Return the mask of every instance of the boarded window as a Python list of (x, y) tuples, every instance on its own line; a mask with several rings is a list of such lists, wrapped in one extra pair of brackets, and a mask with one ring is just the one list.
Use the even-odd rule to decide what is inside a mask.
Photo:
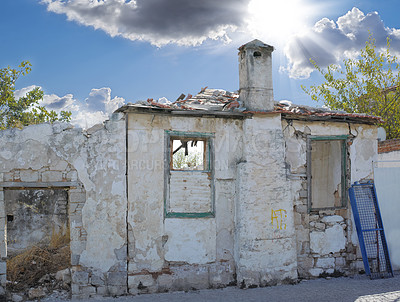
[(213, 134), (205, 133), (166, 131), (166, 162), (165, 171), (166, 175), (165, 194), (165, 216), (178, 218), (193, 217), (212, 217), (214, 214), (214, 192), (213, 169)]
[(308, 161), (307, 165), (308, 173), (308, 194), (309, 210), (330, 209), (345, 207), (347, 198), (346, 183), (346, 167), (347, 157), (346, 142), (347, 136), (319, 137), (311, 136), (308, 141)]

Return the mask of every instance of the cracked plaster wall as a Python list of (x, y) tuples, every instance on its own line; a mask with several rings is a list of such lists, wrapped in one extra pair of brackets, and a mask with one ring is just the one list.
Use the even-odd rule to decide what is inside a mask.
[[(11, 129), (0, 132), (0, 181), (3, 185), (20, 183), (27, 187), (43, 183), (62, 185), (65, 181), (69, 197), (69, 211), (71, 242), (72, 290), (73, 297), (85, 297), (93, 295), (122, 294), (126, 292), (127, 277), (126, 272), (126, 212), (120, 209), (126, 209), (125, 180), (125, 122), (122, 114), (116, 114), (103, 125), (97, 125), (86, 131), (72, 128), (70, 125), (61, 123), (32, 125), (21, 130)], [(2, 253), (3, 260), (6, 255)]]
[[(235, 268), (234, 257), (234, 203), (236, 188), (236, 164), (240, 159), (241, 151), (242, 120), (215, 118), (174, 117), (162, 115), (138, 114), (128, 114), (128, 190), (129, 208), (128, 212), (129, 246), (128, 281), (130, 294), (168, 290), (179, 290), (225, 286), (234, 281)], [(215, 217), (199, 218), (164, 218), (164, 190), (165, 130), (208, 133), (215, 133), (214, 141), (215, 155), (214, 165), (215, 205)]]
[[(69, 188), (69, 206), (73, 276), (72, 292), (75, 298), (96, 295), (115, 295), (226, 286), (237, 281), (244, 286), (264, 286), (301, 277), (311, 277), (336, 270), (345, 272), (363, 268), (350, 208), (307, 213), (306, 135), (350, 135), (348, 174), (351, 182), (372, 177), (372, 162), (376, 155), (376, 127), (356, 124), (292, 121), (290, 125), (278, 115), (256, 115), (249, 119), (182, 117), (146, 114), (128, 114), (128, 149), (126, 150), (125, 120), (119, 115), (114, 115), (112, 120), (83, 132), (64, 124), (43, 124), (0, 132), (0, 183), (73, 182), (77, 185)], [(165, 130), (214, 133), (215, 163), (215, 217), (201, 218), (164, 218), (164, 190)], [(4, 202), (0, 202), (0, 224), (5, 225)], [(0, 246), (2, 260), (6, 258), (6, 248), (4, 240)], [(0, 261), (0, 273), (4, 285), (5, 266)], [(125, 186), (125, 171), (128, 167), (128, 187)], [(0, 201), (4, 201), (4, 194), (0, 189)], [(4, 236), (6, 229), (0, 229)]]
[(337, 272), (346, 274), (363, 270), (362, 258), (358, 244), (358, 240), (349, 202), (344, 209), (313, 211), (308, 214), (307, 193), (306, 155), (307, 151), (306, 139), (308, 135), (319, 135), (323, 136), (336, 135), (348, 135), (348, 165), (347, 169), (348, 185), (357, 181), (373, 178), (372, 162), (377, 158), (377, 126), (355, 124), (324, 122), (313, 122), (291, 121), (281, 120), (286, 143), (286, 161), (294, 206), (294, 217), (297, 241), (298, 272), (300, 277), (317, 277), (323, 274), (332, 274)]
[(280, 115), (255, 116), (251, 119), (245, 119), (243, 129), (243, 156), (238, 169), (238, 200), (236, 204), (236, 258), (238, 269), (238, 283), (245, 286), (263, 286), (275, 284), (284, 280), (297, 280), (297, 269), (295, 231), (293, 220), (293, 207), (290, 192), (286, 178), (286, 170), (284, 161), (285, 147), (284, 137), (282, 132)]

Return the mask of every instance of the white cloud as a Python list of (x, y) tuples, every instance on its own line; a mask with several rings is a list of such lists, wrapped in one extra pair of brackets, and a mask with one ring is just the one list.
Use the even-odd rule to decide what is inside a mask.
[(124, 99), (120, 97), (111, 98), (111, 88), (105, 87), (98, 89), (92, 89), (85, 101), (87, 105), (87, 109), (92, 112), (97, 111), (101, 111), (107, 114), (110, 114), (125, 103)]
[(34, 89), (38, 87), (40, 88), (40, 86), (32, 85), (14, 91), (14, 96), (17, 100), (18, 99), (22, 97), (24, 97), (28, 94), (27, 93)]
[[(84, 101), (80, 101), (74, 98), (73, 94), (67, 94), (61, 97), (54, 94), (45, 94), (43, 98), (39, 103), (39, 105), (44, 106), (49, 110), (53, 110), (58, 113), (61, 111), (71, 111), (72, 115), (71, 119), (71, 123), (75, 125), (86, 129), (109, 118), (110, 115), (118, 108), (125, 104), (125, 100), (120, 97), (111, 98), (111, 89), (107, 87), (97, 89), (92, 89), (88, 96)], [(25, 96), (30, 91), (38, 86), (33, 85), (21, 89), (14, 92), (15, 97), (18, 98)]]
[(77, 112), (73, 112), (71, 123), (82, 128), (87, 129), (91, 127), (96, 124), (100, 123), (108, 119), (108, 115), (101, 111), (90, 112), (86, 111), (79, 111)]
[(48, 110), (53, 110), (58, 112), (63, 110), (66, 111), (78, 111), (80, 107), (77, 102), (74, 98), (72, 94), (68, 94), (62, 97), (60, 97), (54, 94), (50, 94), (52, 95), (45, 95), (44, 94), (43, 99), (40, 103), (41, 106), (45, 106)]
[(285, 54), (288, 59), (289, 63), (285, 69), (291, 78), (308, 78), (314, 69), (309, 60), (312, 59), (321, 67), (325, 67), (331, 64), (339, 63), (343, 59), (347, 57), (355, 57), (364, 46), (371, 32), (376, 40), (377, 49), (386, 47), (386, 38), (390, 36), (391, 42), (391, 49), (396, 53), (400, 53), (400, 30), (392, 28), (385, 27), (382, 20), (377, 12), (371, 12), (366, 15), (355, 6), (351, 11), (340, 17), (335, 21), (324, 18), (315, 23), (313, 27), (307, 31), (291, 37), (284, 50)]
[(81, 106), (79, 112), (73, 114), (72, 122), (79, 125), (84, 128), (88, 128), (97, 123), (99, 123), (105, 120), (118, 108), (125, 104), (125, 100), (121, 97), (117, 97), (111, 98), (111, 89), (107, 87), (104, 87), (99, 89), (92, 89), (88, 97)]
[(132, 40), (143, 40), (159, 46), (171, 43), (176, 43), (182, 45), (198, 45), (208, 38), (227, 40), (229, 32), (244, 24), (249, 0), (203, 0), (199, 1), (185, 0), (112, 0), (105, 1), (99, 0), (43, 0), (40, 2), (47, 6), (48, 11), (60, 14), (65, 14), (70, 21), (75, 21), (80, 24), (102, 30), (111, 36), (120, 36)]

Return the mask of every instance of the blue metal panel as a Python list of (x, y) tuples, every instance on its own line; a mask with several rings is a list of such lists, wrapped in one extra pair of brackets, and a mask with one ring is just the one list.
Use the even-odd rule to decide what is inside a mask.
[(393, 272), (391, 264), (380, 212), (377, 198), (375, 188), (373, 183), (366, 183), (364, 184), (354, 183), (349, 190), (349, 194), (358, 237), (364, 265), (366, 273), (372, 279), (389, 277), (393, 277)]

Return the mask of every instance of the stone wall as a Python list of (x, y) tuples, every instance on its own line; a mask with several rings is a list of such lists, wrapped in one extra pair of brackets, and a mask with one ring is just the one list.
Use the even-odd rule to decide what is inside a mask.
[(338, 275), (358, 272), (363, 270), (363, 265), (350, 205), (346, 195), (346, 206), (336, 209), (314, 210), (310, 211), (308, 201), (309, 195), (307, 177), (307, 137), (311, 135), (318, 136), (340, 136), (347, 135), (347, 187), (354, 182), (372, 178), (372, 163), (376, 156), (377, 142), (376, 138), (377, 132), (376, 127), (372, 126), (340, 123), (309, 123), (298, 121), (287, 121), (283, 120), (282, 125), (284, 132), (286, 144), (286, 159), (288, 170), (288, 178), (291, 182), (294, 205), (294, 220), (296, 229), (298, 269), (299, 277), (306, 278), (328, 275)]
[(0, 247), (2, 261), (0, 265), (1, 285), (5, 285), (6, 259), (7, 255), (6, 234), (6, 210), (4, 206), (4, 190), (19, 188), (24, 189), (35, 189), (45, 188), (56, 189), (61, 188), (68, 191), (68, 208), (71, 242), (72, 286), (72, 297), (85, 297), (93, 295), (120, 295), (126, 293), (126, 211), (120, 211), (126, 208), (125, 179), (126, 162), (125, 158), (125, 122), (122, 115), (116, 115), (103, 125), (97, 125), (86, 131), (72, 128), (70, 125), (61, 123), (33, 125), (22, 129), (11, 129), (0, 132), (0, 231), (3, 235)]

